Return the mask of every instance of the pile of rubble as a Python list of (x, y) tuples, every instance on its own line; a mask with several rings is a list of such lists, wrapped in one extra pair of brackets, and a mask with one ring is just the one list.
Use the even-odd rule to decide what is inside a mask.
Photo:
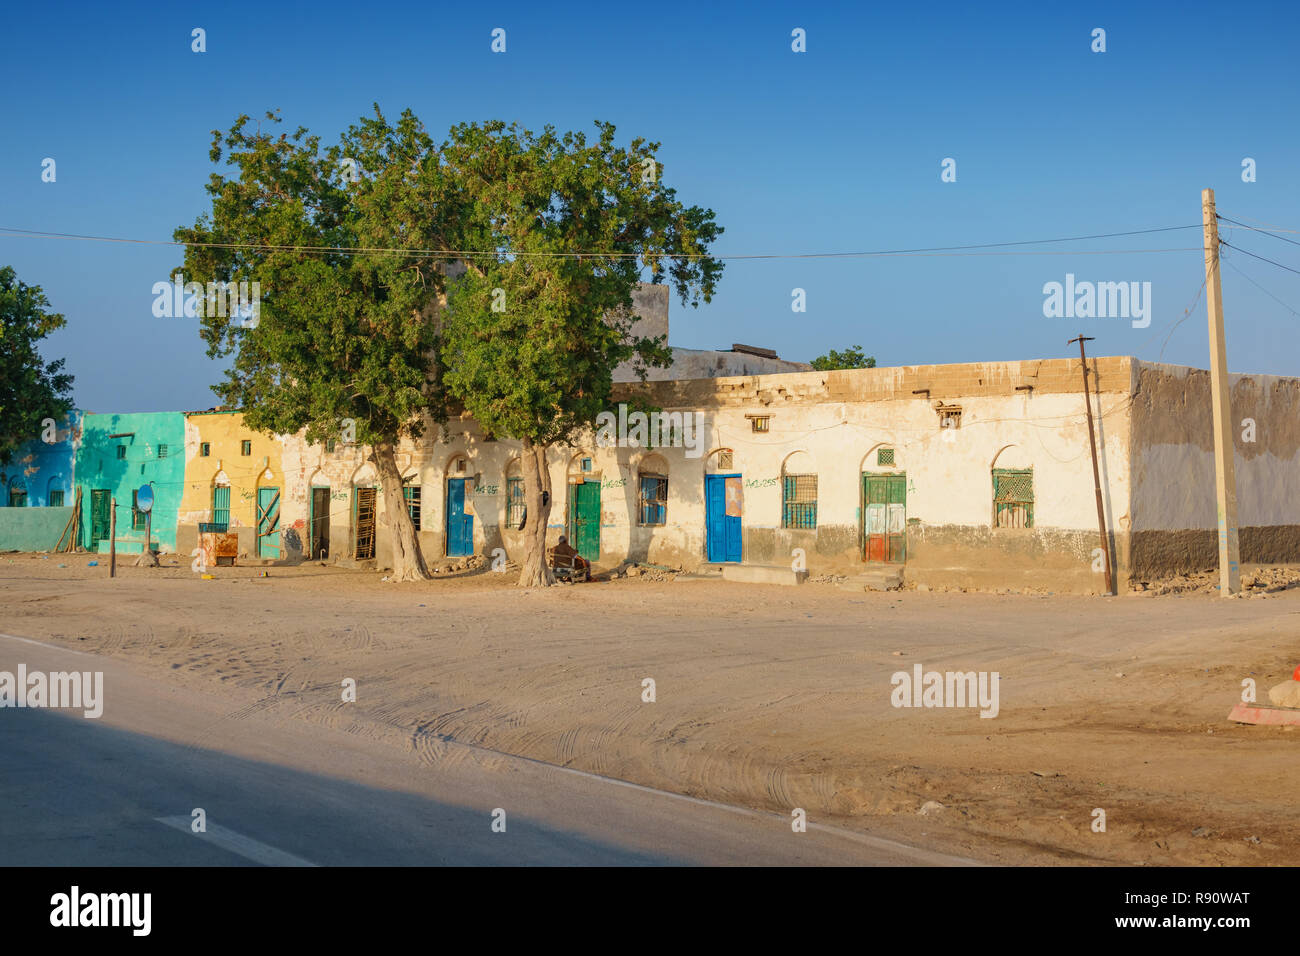
[[(1146, 592), (1156, 595), (1173, 594), (1211, 594), (1217, 592), (1219, 584), (1218, 570), (1213, 568), (1195, 572), (1186, 572), (1162, 580), (1134, 582), (1132, 590), (1139, 593)], [(1271, 566), (1257, 568), (1241, 575), (1243, 594), (1249, 596), (1273, 593), (1300, 586), (1300, 568), (1289, 566)]]
[[(487, 559), (480, 555), (474, 554), (456, 560), (452, 563), (439, 565), (431, 568), (431, 572), (436, 575), (440, 574), (457, 573), (472, 570), (479, 570), (487, 565)], [(508, 560), (506, 570), (518, 570), (518, 566)]]
[(627, 562), (610, 571), (610, 578), (629, 578), (657, 582), (671, 582), (676, 580), (677, 575), (682, 574), (682, 569), (650, 564), (639, 564), (635, 562)]

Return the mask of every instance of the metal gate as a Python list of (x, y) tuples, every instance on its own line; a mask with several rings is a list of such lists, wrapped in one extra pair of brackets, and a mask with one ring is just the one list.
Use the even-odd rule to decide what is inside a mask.
[(355, 488), (355, 522), (356, 536), (354, 552), (356, 560), (370, 560), (375, 558), (376, 500), (376, 490), (372, 488)]

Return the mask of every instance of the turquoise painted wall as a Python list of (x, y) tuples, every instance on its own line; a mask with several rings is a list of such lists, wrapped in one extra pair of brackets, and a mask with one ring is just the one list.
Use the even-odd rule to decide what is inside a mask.
[(35, 551), (53, 551), (73, 512), (73, 507), (0, 507), (0, 550)]
[(155, 497), (151, 528), (155, 549), (175, 551), (177, 518), (184, 484), (185, 452), (185, 416), (180, 411), (130, 414), (87, 414), (83, 416), (81, 441), (76, 453), (75, 476), (83, 495), (81, 538), (83, 546), (91, 548), (93, 491), (97, 489), (107, 490), (117, 498), (117, 536), (119, 549), (129, 553), (142, 550), (144, 529), (133, 529), (132, 492), (145, 484), (151, 484)]
[[(24, 500), (26, 508), (48, 506), (51, 492), (62, 492), (64, 505), (70, 507), (73, 503), (75, 441), (79, 430), (82, 413), (75, 411), (58, 423), (51, 442), (44, 441), (42, 436), (36, 436), (15, 450), (7, 464), (0, 464), (0, 509), (9, 506), (12, 500)], [(0, 548), (9, 547), (0, 531)], [(21, 499), (14, 494), (15, 490), (25, 492)]]

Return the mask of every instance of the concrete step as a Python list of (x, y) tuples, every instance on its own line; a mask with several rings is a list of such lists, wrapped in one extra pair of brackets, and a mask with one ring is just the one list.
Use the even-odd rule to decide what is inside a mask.
[(902, 589), (904, 581), (904, 572), (902, 566), (883, 566), (878, 569), (873, 569), (851, 577), (836, 586), (842, 589), (857, 592), (861, 592), (865, 590), (878, 591), (888, 591)]
[(808, 577), (807, 571), (795, 571), (788, 566), (774, 566), (743, 564), (729, 564), (723, 566), (722, 575), (723, 580), (747, 583), (770, 584), (791, 586), (802, 584)]

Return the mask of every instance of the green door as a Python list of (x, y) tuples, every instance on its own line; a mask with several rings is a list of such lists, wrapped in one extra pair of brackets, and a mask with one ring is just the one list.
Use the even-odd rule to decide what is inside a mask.
[(906, 559), (906, 474), (871, 475), (863, 474), (864, 525), (864, 559), (869, 562), (904, 563)]
[(107, 539), (110, 533), (111, 509), (111, 491), (102, 489), (93, 489), (91, 496), (91, 533), (89, 550), (96, 551), (100, 541)]
[(601, 486), (599, 481), (586, 481), (570, 485), (569, 508), (569, 531), (570, 545), (576, 549), (582, 557), (590, 561), (596, 561), (600, 555), (600, 520)]
[(262, 558), (280, 558), (279, 487), (263, 487), (258, 489), (257, 506), (258, 510), (257, 521), (257, 555)]

